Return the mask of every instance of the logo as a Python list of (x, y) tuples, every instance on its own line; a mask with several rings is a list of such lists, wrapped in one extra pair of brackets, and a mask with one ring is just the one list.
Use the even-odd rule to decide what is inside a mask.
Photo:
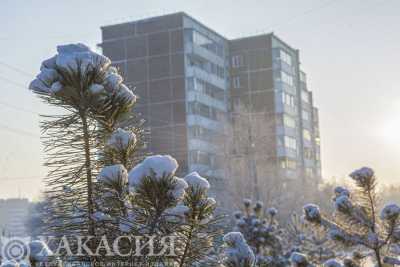
[(29, 246), (30, 238), (12, 237), (0, 237), (0, 239), (1, 255), (3, 259), (10, 260), (21, 261), (28, 260), (30, 255), (30, 248)]

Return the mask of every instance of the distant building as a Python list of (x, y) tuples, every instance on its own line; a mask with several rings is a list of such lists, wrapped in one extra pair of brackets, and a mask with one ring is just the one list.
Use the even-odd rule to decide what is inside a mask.
[[(243, 107), (257, 125), (257, 117), (272, 124), (273, 131), (267, 134), (274, 140), (269, 149), (270, 154), (266, 160), (272, 162), (274, 174), (288, 181), (299, 177), (317, 179), (321, 176), (318, 122), (317, 110), (313, 104), (312, 94), (307, 88), (305, 75), (300, 68), (299, 52), (282, 41), (272, 33), (244, 38), (229, 40), (182, 12), (173, 14), (102, 27), (102, 51), (123, 73), (127, 83), (140, 98), (135, 110), (143, 115), (151, 134), (148, 145), (149, 152), (170, 154), (176, 158), (180, 164), (180, 173), (195, 171), (208, 177), (223, 178), (231, 167), (226, 165), (229, 157), (242, 152), (227, 151), (224, 141), (230, 138), (226, 134), (226, 121), (235, 132), (234, 115), (243, 112), (237, 107)], [(249, 154), (252, 149), (247, 149), (244, 155)], [(253, 140), (256, 146), (258, 140)]]
[(0, 199), (0, 227), (1, 235), (10, 236), (16, 236), (23, 237), (27, 235), (26, 224), (28, 216), (28, 212), (30, 207), (30, 202), (26, 199), (22, 199), (16, 198), (14, 199)]

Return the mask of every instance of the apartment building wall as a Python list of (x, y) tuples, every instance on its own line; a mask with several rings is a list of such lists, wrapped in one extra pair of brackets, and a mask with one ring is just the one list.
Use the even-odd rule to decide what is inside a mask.
[[(208, 177), (225, 177), (230, 155), (223, 142), (230, 138), (224, 128), (229, 127), (244, 118), (251, 122), (249, 132), (235, 134), (248, 136), (246, 142), (233, 136), (237, 143), (242, 145), (242, 151), (235, 151), (245, 156), (257, 150), (262, 151), (254, 156), (255, 167), (267, 167), (273, 170), (273, 175), (281, 178), (290, 179), (320, 176), (319, 135), (317, 110), (313, 103), (312, 93), (308, 90), (305, 75), (301, 70), (298, 50), (294, 49), (273, 34), (268, 34), (228, 40), (183, 12), (126, 23), (102, 27), (103, 41), (101, 45), (103, 51), (123, 73), (127, 83), (140, 98), (134, 110), (142, 115), (150, 132), (147, 149), (153, 153), (171, 154), (180, 162), (179, 175), (195, 170)], [(265, 168), (255, 171), (260, 173), (265, 172)]]
[(134, 22), (102, 27), (103, 41), (101, 45), (104, 55), (108, 56), (124, 75), (126, 83), (138, 95), (139, 99), (134, 111), (140, 114), (146, 122), (144, 126), (150, 130), (147, 149), (154, 153), (171, 154), (177, 159), (180, 165), (179, 171), (183, 173), (188, 171), (188, 161), (186, 115), (185, 68), (184, 41), (184, 34), (182, 14), (178, 13), (153, 19), (147, 19)]
[(3, 235), (10, 236), (16, 236), (23, 237), (27, 235), (26, 227), (25, 223), (27, 222), (28, 213), (30, 205), (29, 201), (26, 199), (7, 199), (3, 200), (0, 200), (0, 235), (5, 234)]
[[(231, 102), (233, 118), (233, 127), (235, 128), (235, 117), (246, 117), (254, 129), (249, 132), (255, 147), (261, 147), (262, 149), (250, 151), (255, 154), (256, 166), (268, 166), (272, 173), (268, 175), (274, 175), (289, 181), (300, 177), (305, 179), (310, 178), (320, 177), (320, 165), (316, 159), (319, 148), (316, 144), (316, 140), (318, 124), (316, 110), (313, 106), (312, 94), (307, 88), (305, 73), (300, 70), (299, 51), (292, 48), (273, 34), (266, 34), (257, 36), (247, 37), (230, 41), (231, 71)], [(266, 140), (258, 133), (260, 125), (267, 125), (264, 130), (267, 135), (273, 136), (273, 139), (268, 139), (268, 147), (263, 144)], [(249, 149), (244, 152), (249, 154)]]
[(205, 176), (223, 177), (223, 170), (220, 166), (221, 158), (220, 149), (223, 132), (220, 121), (226, 116), (228, 79), (227, 72), (227, 42), (224, 38), (187, 15), (184, 12), (127, 23), (102, 27), (103, 41), (101, 45), (104, 55), (108, 56), (124, 75), (127, 83), (140, 98), (134, 111), (141, 114), (146, 121), (145, 125), (150, 131), (147, 149), (153, 153), (170, 154), (176, 158), (180, 165), (178, 174), (184, 174), (190, 171), (197, 171)]

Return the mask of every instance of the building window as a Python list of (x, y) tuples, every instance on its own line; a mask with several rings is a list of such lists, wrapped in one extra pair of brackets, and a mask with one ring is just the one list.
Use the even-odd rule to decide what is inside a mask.
[(221, 57), (223, 56), (223, 45), (215, 41), (201, 33), (195, 30), (191, 30), (191, 35), (189, 38), (193, 43), (202, 47), (203, 47), (217, 55)]
[(295, 85), (294, 84), (293, 79), (293, 77), (285, 72), (281, 71), (281, 81), (291, 86)]
[(309, 97), (309, 93), (306, 91), (302, 90), (301, 93), (302, 102), (303, 100), (305, 103), (309, 103), (310, 102)]
[(284, 50), (280, 50), (280, 59), (284, 62), (290, 66), (292, 65), (292, 57), (286, 52)]
[(295, 119), (294, 119), (291, 117), (285, 114), (283, 116), (283, 123), (285, 127), (294, 128), (296, 128), (296, 123)]
[(305, 129), (303, 129), (303, 136), (304, 140), (310, 141), (311, 139), (311, 134), (309, 130)]
[(302, 110), (302, 119), (305, 121), (309, 121), (310, 119), (310, 113), (308, 111), (304, 110)]
[(232, 78), (233, 88), (239, 89), (237, 88), (241, 88), (240, 76), (239, 78), (239, 76), (235, 76)]
[(241, 55), (236, 55), (232, 57), (232, 67), (237, 68), (241, 66), (243, 66), (243, 56)]
[(284, 146), (286, 148), (294, 150), (297, 150), (297, 142), (295, 138), (287, 136), (278, 136), (278, 146)]
[(203, 80), (201, 79), (191, 77), (187, 79), (187, 86), (189, 90), (194, 90), (211, 97), (216, 99), (220, 101), (224, 101), (225, 99), (225, 91), (222, 89)]
[(305, 173), (306, 177), (313, 177), (313, 169), (308, 167), (306, 168), (305, 169)]
[(295, 107), (295, 97), (292, 95), (285, 92), (282, 92), (282, 100), (283, 104), (287, 105), (291, 107)]
[(218, 120), (222, 118), (223, 116), (223, 111), (221, 111), (215, 108), (199, 102), (189, 102), (188, 104), (188, 108), (189, 114), (197, 115), (214, 120)]
[(313, 152), (311, 148), (307, 147), (305, 147), (304, 150), (304, 158), (308, 160), (312, 160), (313, 158)]
[(280, 158), (279, 163), (280, 163), (280, 167), (283, 169), (288, 169), (295, 170), (297, 166), (297, 162), (295, 160), (291, 159), (284, 157), (286, 158)]
[(297, 150), (297, 143), (296, 139), (288, 136), (284, 136), (284, 144), (286, 148), (291, 148), (289, 149)]
[(306, 83), (306, 74), (304, 72), (300, 72), (300, 80), (301, 82)]

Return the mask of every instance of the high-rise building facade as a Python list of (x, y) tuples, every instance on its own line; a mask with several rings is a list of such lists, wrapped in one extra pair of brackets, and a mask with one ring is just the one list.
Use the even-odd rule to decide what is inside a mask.
[(5, 199), (0, 201), (0, 235), (24, 237), (27, 236), (27, 232), (26, 225), (28, 218), (28, 214), (30, 206), (30, 202), (26, 199)]
[[(306, 76), (300, 69), (299, 53), (272, 34), (229, 40), (182, 12), (168, 15), (102, 27), (102, 50), (123, 73), (127, 83), (140, 98), (135, 109), (146, 121), (146, 126), (150, 131), (147, 148), (153, 153), (172, 154), (180, 164), (180, 173), (196, 171), (208, 177), (223, 178), (231, 167), (226, 165), (233, 151), (227, 151), (225, 141), (230, 139), (226, 132), (227, 125), (235, 131), (235, 120), (238, 114), (244, 114), (257, 129), (263, 131), (261, 125), (267, 125), (264, 135), (268, 137), (268, 156), (259, 157), (255, 156), (255, 165), (264, 164), (259, 160), (265, 160), (269, 162), (274, 174), (289, 180), (298, 177), (320, 177), (319, 142), (317, 109), (313, 105), (312, 93), (307, 89)], [(250, 145), (257, 146), (258, 137), (252, 132), (252, 125), (246, 134), (250, 138), (254, 135)], [(251, 148), (246, 150), (244, 156), (251, 154)], [(233, 135), (233, 141), (238, 143), (242, 142)]]
[(265, 142), (269, 143), (263, 148), (269, 152), (253, 152), (256, 154), (257, 166), (263, 166), (262, 160), (264, 159), (269, 162), (268, 168), (273, 171), (273, 175), (290, 180), (301, 177), (307, 179), (317, 179), (321, 176), (318, 120), (318, 111), (313, 105), (312, 93), (307, 89), (306, 76), (300, 68), (299, 52), (291, 47), (271, 33), (262, 35), (230, 40), (230, 52), (231, 62), (230, 75), (231, 81), (230, 98), (232, 105), (233, 125), (235, 129), (235, 117), (245, 117), (251, 121), (252, 128), (249, 134), (255, 144)]

